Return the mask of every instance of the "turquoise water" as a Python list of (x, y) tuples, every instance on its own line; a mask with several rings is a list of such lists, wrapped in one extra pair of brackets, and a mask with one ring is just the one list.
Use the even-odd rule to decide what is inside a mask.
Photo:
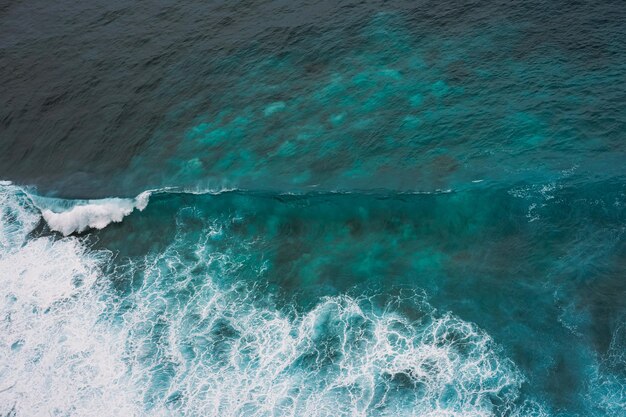
[[(50, 68), (51, 79), (36, 65), (28, 81), (11, 74), (32, 66), (27, 60), (32, 55), (46, 55), (45, 44), (24, 35), (24, 48), (7, 48), (7, 69), (5, 125), (0, 158), (0, 176), (25, 185), (37, 185), (42, 193), (74, 198), (133, 196), (145, 190), (167, 186), (200, 191), (236, 188), (257, 191), (295, 192), (372, 190), (413, 191), (460, 190), (481, 179), (512, 187), (519, 182), (551, 183), (571, 169), (588, 180), (601, 181), (623, 178), (626, 84), (624, 9), (612, 3), (549, 4), (435, 5), (421, 6), (410, 4), (352, 6), (341, 4), (314, 13), (272, 3), (255, 18), (232, 6), (214, 10), (191, 3), (167, 11), (122, 9), (105, 13), (107, 19), (125, 20), (124, 30), (110, 25), (90, 28), (97, 36), (86, 45), (66, 30), (51, 28), (49, 43), (58, 42), (65, 72)], [(170, 27), (161, 21), (165, 13), (185, 27), (154, 34), (150, 27)], [(248, 25), (235, 35), (227, 23)], [(213, 36), (201, 22), (216, 20)], [(103, 64), (106, 55), (118, 65)], [(72, 51), (83, 52), (83, 62)], [(24, 137), (37, 138), (36, 146)]]
[[(0, 416), (412, 416), (429, 417), (626, 416), (626, 193), (624, 8), (617, 4), (447, 5), (298, 5), (200, 6), (192, 2), (165, 10), (150, 5), (103, 11), (87, 2), (72, 18), (32, 33), (18, 25), (19, 7), (0, 17), (14, 25), (14, 35), (0, 42), (3, 71), (58, 43), (66, 74), (44, 71), (49, 61), (27, 67), (2, 85), (8, 99), (0, 134), (0, 241)], [(142, 37), (156, 28), (161, 33), (159, 49)]]
[[(172, 193), (153, 194), (145, 210), (80, 238), (50, 235), (31, 199), (14, 186), (3, 187), (3, 254), (0, 267), (8, 285), (3, 288), (5, 327), (3, 373), (12, 384), (2, 393), (20, 413), (36, 415), (54, 402), (60, 413), (85, 414), (215, 415), (621, 415), (624, 404), (624, 282), (619, 278), (624, 268), (624, 184), (615, 183), (585, 188), (565, 185), (523, 186), (510, 190), (487, 187), (471, 191), (428, 194), (393, 193), (292, 195), (235, 191), (204, 195)], [(116, 407), (102, 409), (103, 398), (110, 398)]]

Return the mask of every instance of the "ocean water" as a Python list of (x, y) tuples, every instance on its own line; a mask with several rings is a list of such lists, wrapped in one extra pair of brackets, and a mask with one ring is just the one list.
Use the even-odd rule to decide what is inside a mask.
[(91, 1), (79, 3), (38, 1), (0, 5), (0, 265), (0, 416), (229, 416), (626, 417), (626, 6), (619, 1), (299, 2)]

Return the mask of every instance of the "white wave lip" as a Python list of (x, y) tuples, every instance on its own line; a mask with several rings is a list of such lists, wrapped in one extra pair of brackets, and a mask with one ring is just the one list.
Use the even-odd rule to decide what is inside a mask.
[(75, 233), (79, 233), (89, 229), (102, 229), (111, 223), (121, 222), (123, 218), (129, 215), (136, 209), (143, 211), (148, 204), (151, 191), (145, 191), (133, 199), (115, 198), (110, 198), (98, 200), (88, 200), (77, 204), (64, 211), (56, 212), (51, 209), (43, 208), (41, 209), (42, 216), (52, 231), (57, 231), (66, 236)]

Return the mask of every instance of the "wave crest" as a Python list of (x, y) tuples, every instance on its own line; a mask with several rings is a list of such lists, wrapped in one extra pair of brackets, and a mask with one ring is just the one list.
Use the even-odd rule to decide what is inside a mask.
[(37, 197), (36, 201), (41, 210), (42, 216), (52, 231), (57, 231), (67, 236), (73, 233), (79, 233), (89, 229), (102, 229), (111, 223), (121, 222), (123, 218), (131, 214), (136, 209), (143, 212), (149, 201), (151, 191), (145, 191), (133, 199), (126, 198), (110, 198), (95, 200), (66, 200), (62, 204), (56, 199)]

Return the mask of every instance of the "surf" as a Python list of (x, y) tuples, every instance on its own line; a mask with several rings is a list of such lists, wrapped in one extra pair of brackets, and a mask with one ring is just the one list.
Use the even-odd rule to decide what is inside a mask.
[[(113, 252), (91, 248), (86, 238), (39, 233), (35, 229), (44, 216), (27, 194), (12, 185), (2, 187), (2, 247), (0, 263), (2, 310), (0, 413), (35, 416), (51, 414), (73, 416), (93, 415), (336, 416), (348, 415), (489, 416), (528, 406), (518, 404), (524, 377), (493, 340), (481, 329), (448, 313), (439, 313), (420, 297), (410, 298), (421, 318), (412, 320), (397, 311), (392, 303), (381, 309), (367, 299), (345, 295), (323, 298), (312, 309), (300, 312), (280, 309), (267, 297), (261, 297), (255, 288), (236, 280), (239, 264), (233, 254), (217, 251), (211, 242), (227, 231), (227, 225), (215, 224), (194, 241), (183, 234), (162, 251), (112, 269)], [(112, 286), (113, 281), (137, 283), (122, 292)], [(532, 410), (543, 413), (537, 403)], [(191, 255), (183, 255), (191, 247)]]

